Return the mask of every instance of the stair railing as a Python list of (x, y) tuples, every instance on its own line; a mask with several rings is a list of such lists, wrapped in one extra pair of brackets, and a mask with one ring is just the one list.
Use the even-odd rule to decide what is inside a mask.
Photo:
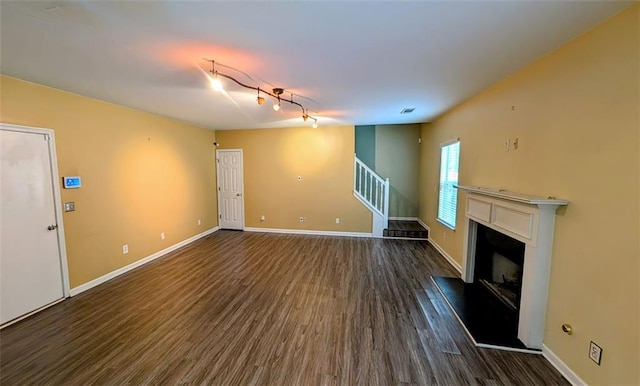
[(384, 179), (371, 169), (354, 155), (354, 194), (371, 210), (377, 213), (383, 217), (384, 227), (388, 228), (389, 198), (389, 178)]

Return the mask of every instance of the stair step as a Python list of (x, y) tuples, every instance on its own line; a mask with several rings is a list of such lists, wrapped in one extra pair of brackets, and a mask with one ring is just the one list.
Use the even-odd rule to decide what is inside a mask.
[(406, 220), (389, 220), (389, 227), (383, 231), (383, 237), (392, 237), (409, 238), (428, 239), (428, 231), (420, 223), (416, 221)]
[(415, 238), (428, 239), (428, 233), (426, 230), (422, 231), (414, 231), (396, 230), (392, 230), (386, 229), (382, 232), (384, 237), (394, 237), (411, 238)]

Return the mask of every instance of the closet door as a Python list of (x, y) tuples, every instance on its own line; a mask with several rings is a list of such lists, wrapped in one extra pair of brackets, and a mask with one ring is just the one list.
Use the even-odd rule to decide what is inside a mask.
[(48, 134), (44, 134), (7, 130), (3, 125), (0, 129), (0, 223), (0, 325), (59, 300), (64, 297), (61, 261), (55, 210), (53, 178)]
[(218, 166), (217, 169), (218, 193), (219, 223), (219, 227), (223, 229), (244, 230), (244, 210), (243, 187), (243, 153), (241, 149), (235, 149), (233, 150), (217, 150), (216, 154)]

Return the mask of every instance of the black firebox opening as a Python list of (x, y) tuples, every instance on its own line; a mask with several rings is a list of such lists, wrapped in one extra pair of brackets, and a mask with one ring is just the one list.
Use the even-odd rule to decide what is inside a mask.
[(518, 310), (521, 296), (525, 244), (497, 231), (478, 223), (477, 230), (474, 277), (474, 282), (480, 284), (511, 309)]

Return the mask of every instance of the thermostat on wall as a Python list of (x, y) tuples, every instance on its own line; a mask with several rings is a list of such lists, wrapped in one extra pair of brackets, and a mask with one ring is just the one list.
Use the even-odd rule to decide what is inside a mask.
[(63, 177), (63, 184), (65, 189), (81, 188), (81, 177), (77, 176), (71, 176), (69, 177)]

